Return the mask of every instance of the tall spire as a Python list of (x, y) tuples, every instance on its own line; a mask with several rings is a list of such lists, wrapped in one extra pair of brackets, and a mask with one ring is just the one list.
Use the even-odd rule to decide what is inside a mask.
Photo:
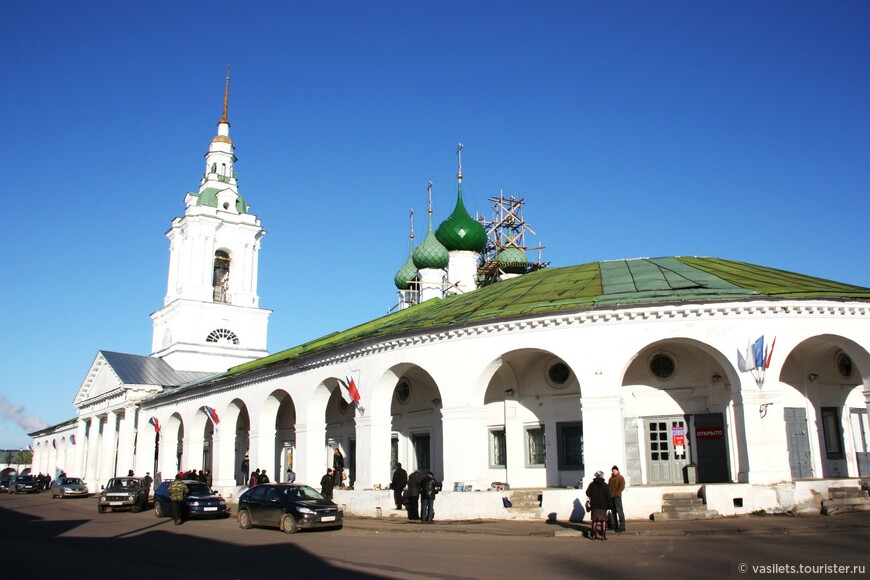
[[(463, 147), (463, 143), (459, 143), (457, 151), (458, 161), (458, 172), (457, 176), (460, 187), (462, 180), (462, 161), (461, 152)], [(460, 191), (461, 193), (461, 188)]]
[(228, 63), (227, 68), (226, 83), (224, 100), (223, 107), (223, 114), (218, 124), (225, 124), (229, 125), (227, 116), (228, 110), (228, 100), (230, 77), (230, 66)]

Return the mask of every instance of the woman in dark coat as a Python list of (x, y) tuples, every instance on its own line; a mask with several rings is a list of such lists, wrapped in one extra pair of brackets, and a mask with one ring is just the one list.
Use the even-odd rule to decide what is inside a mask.
[(594, 474), (594, 478), (585, 491), (589, 499), (592, 522), (592, 530), (591, 539), (597, 539), (606, 540), (606, 527), (607, 513), (610, 503), (610, 494), (608, 486), (603, 477), (603, 471), (598, 471)]

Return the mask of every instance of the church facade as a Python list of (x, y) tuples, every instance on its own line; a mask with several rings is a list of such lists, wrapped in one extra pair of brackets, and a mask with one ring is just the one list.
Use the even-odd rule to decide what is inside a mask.
[(199, 191), (187, 194), (185, 214), (171, 223), (167, 295), (153, 319), (152, 353), (148, 356), (99, 351), (75, 397), (77, 419), (33, 433), (33, 472), (81, 475), (94, 490), (114, 474), (160, 472), (165, 478), (185, 469), (210, 470), (215, 488), (233, 498), (243, 489), (248, 469), (262, 468), (277, 482), (292, 468), (298, 481), (317, 485), (338, 448), (344, 456), (349, 480), (335, 497), (351, 514), (376, 515), (391, 502), (387, 486), (397, 462), (411, 470), (432, 471), (446, 489), (439, 499), (439, 518), (522, 517), (503, 508), (501, 488), (538, 490), (541, 510), (567, 519), (593, 473), (618, 465), (628, 481), (625, 504), (630, 519), (659, 511), (665, 492), (699, 493), (720, 514), (801, 509), (832, 486), (859, 486), (861, 477), (870, 476), (870, 289), (718, 258), (672, 257), (620, 260), (530, 271), (522, 247), (506, 248), (496, 258), (497, 282), (479, 287), (478, 263), (487, 235), (464, 207), (460, 161), (456, 209), (437, 229), (429, 216), (427, 233), (393, 278), (403, 307), (385, 317), (269, 355), (265, 350), (269, 311), (259, 308), (257, 259), (264, 230), (237, 189), (225, 94), (224, 112), (208, 151)]

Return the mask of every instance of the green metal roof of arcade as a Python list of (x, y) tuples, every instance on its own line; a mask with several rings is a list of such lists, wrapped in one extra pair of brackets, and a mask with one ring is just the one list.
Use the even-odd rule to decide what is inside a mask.
[(693, 257), (664, 257), (598, 262), (568, 267), (544, 269), (460, 295), (431, 300), (409, 308), (230, 369), (225, 376), (243, 373), (367, 339), (382, 338), (411, 331), (432, 330), (458, 324), (463, 325), (566, 312), (659, 304), (700, 303), (756, 299), (797, 299), (870, 300), (870, 289), (746, 263), (713, 258)]

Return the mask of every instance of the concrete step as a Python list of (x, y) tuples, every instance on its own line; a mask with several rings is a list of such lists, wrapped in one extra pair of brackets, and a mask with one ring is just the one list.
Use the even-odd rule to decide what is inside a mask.
[(852, 488), (848, 489), (830, 489), (829, 494), (831, 499), (858, 498), (867, 498), (869, 493), (865, 490), (862, 490), (858, 488)]
[[(830, 503), (826, 501), (823, 501), (821, 512), (822, 515), (831, 515), (845, 513), (870, 512), (870, 503), (860, 503), (848, 504)], [(835, 503), (843, 500), (834, 500)]]
[(705, 505), (681, 506), (676, 506), (667, 504), (663, 504), (661, 508), (663, 512), (676, 513), (682, 513), (698, 511), (698, 512), (707, 511)]
[(672, 499), (676, 500), (687, 499), (699, 499), (697, 493), (679, 492), (674, 492), (672, 493), (665, 493), (661, 496), (663, 500), (668, 500)]
[(704, 504), (703, 499), (695, 497), (696, 498), (689, 498), (669, 499), (667, 498), (663, 499), (663, 505), (680, 506), (703, 506)]
[(716, 518), (720, 517), (718, 513), (714, 510), (705, 510), (703, 511), (681, 512), (659, 512), (652, 514), (651, 519), (654, 521), (670, 521), (679, 520), (683, 521), (694, 520), (700, 520)]

